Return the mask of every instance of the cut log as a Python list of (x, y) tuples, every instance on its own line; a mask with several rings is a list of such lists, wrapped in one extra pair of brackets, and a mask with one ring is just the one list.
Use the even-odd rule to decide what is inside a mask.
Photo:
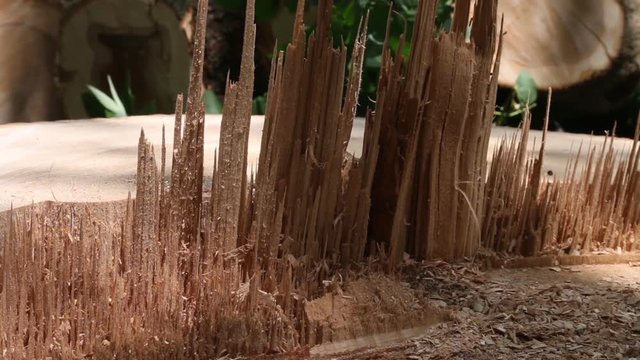
[(20, 121), (31, 121), (52, 120), (59, 117), (59, 109), (54, 82), (56, 43), (57, 34), (62, 13), (58, 8), (44, 2), (36, 1), (26, 1), (0, 0), (0, 43), (2, 47), (0, 54), (0, 123), (4, 123)]
[(184, 92), (187, 88), (189, 65), (190, 60), (187, 39), (176, 11), (165, 1), (95, 0), (82, 3), (71, 8), (66, 12), (61, 26), (59, 56), (60, 76), (64, 107), (68, 118), (86, 118), (87, 114), (82, 101), (82, 95), (90, 84), (107, 91), (107, 76), (111, 75), (117, 88), (123, 91), (129, 76), (132, 92), (135, 96), (134, 109), (146, 108), (155, 105), (155, 110), (161, 113), (172, 113), (176, 94)]
[(499, 81), (501, 85), (510, 87), (514, 85), (520, 72), (526, 71), (533, 76), (539, 89), (544, 90), (550, 87), (554, 89), (554, 97), (557, 102), (570, 102), (577, 111), (604, 113), (618, 108), (626, 102), (640, 80), (640, 27), (638, 21), (640, 0), (542, 0), (538, 1), (522, 0), (500, 0), (499, 12), (504, 14), (505, 34)]

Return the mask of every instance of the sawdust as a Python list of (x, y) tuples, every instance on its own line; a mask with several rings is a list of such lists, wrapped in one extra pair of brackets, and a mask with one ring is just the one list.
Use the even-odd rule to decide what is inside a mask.
[(452, 312), (453, 320), (435, 325), (412, 339), (381, 348), (370, 349), (333, 357), (337, 359), (453, 359), (631, 359), (640, 357), (640, 269), (629, 264), (607, 265), (595, 265), (526, 269), (505, 269), (483, 272), (468, 264), (453, 265), (442, 262), (407, 267), (404, 271), (404, 278), (414, 288), (422, 291), (434, 304)]
[(378, 334), (430, 324), (440, 321), (445, 317), (444, 311), (430, 306), (420, 294), (411, 288), (407, 284), (386, 276), (374, 275), (345, 284), (341, 288), (336, 285), (335, 290), (318, 299), (305, 303), (305, 314), (309, 327), (315, 329), (315, 339), (309, 340), (309, 345), (352, 339), (370, 334)]

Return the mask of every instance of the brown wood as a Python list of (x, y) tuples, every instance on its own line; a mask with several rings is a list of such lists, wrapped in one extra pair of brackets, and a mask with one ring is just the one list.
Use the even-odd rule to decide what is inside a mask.
[(0, 124), (19, 121), (34, 121), (53, 120), (61, 117), (60, 97), (56, 89), (55, 80), (56, 69), (55, 64), (57, 49), (57, 38), (60, 27), (59, 23), (62, 17), (62, 10), (43, 1), (21, 1), (1, 0), (0, 5), (0, 42), (2, 46), (0, 53)]
[[(542, 172), (549, 134), (542, 133), (542, 144), (528, 157), (529, 115), (521, 132), (499, 144), (489, 169), (483, 154), (466, 151), (469, 147), (487, 151), (498, 64), (492, 60), (500, 52), (495, 1), (477, 2), (473, 42), (465, 42), (467, 9), (457, 9), (452, 32), (433, 37), (436, 0), (420, 2), (414, 52), (405, 68), (401, 53), (393, 57), (385, 44), (376, 113), (370, 112), (364, 130), (362, 156), (347, 154), (347, 142), (352, 132), (367, 35), (366, 19), (362, 22), (348, 73), (346, 48), (334, 48), (330, 28), (332, 1), (319, 1), (318, 30), (307, 38), (302, 19), (304, 0), (300, 0), (292, 44), (274, 59), (267, 110), (257, 171), (248, 171), (255, 1), (248, 1), (243, 64), (239, 82), (229, 82), (218, 147), (214, 154), (211, 191), (204, 184), (205, 122), (202, 99), (202, 75), (207, 1), (199, 0), (190, 88), (183, 117), (181, 96), (176, 103), (171, 172), (167, 163), (166, 130), (161, 128), (160, 162), (144, 131), (139, 133), (135, 198), (109, 203), (41, 203), (0, 213), (0, 335), (0, 349), (17, 358), (123, 357), (173, 359), (281, 353), (323, 342), (429, 324), (441, 319), (442, 312), (429, 307), (419, 293), (381, 270), (393, 272), (411, 257), (457, 259), (470, 255), (523, 254), (532, 256), (590, 254), (594, 251), (633, 253), (640, 219), (640, 176), (638, 169), (640, 126), (630, 151), (617, 159), (609, 137), (601, 148), (589, 148), (582, 176), (577, 178), (578, 165), (570, 164), (564, 178), (547, 181)], [(378, 191), (393, 202), (394, 209), (379, 209)], [(458, 186), (469, 181), (464, 191)], [(383, 221), (382, 227), (368, 226)]]
[(614, 110), (626, 102), (632, 94), (640, 78), (640, 44), (638, 40), (640, 32), (637, 20), (640, 3), (636, 0), (570, 0), (556, 1), (500, 0), (498, 12), (504, 15), (505, 24), (504, 49), (501, 60), (502, 64), (499, 79), (501, 85), (512, 87), (521, 71), (527, 71), (534, 78), (539, 89), (544, 90), (550, 87), (557, 91), (556, 102), (571, 108), (572, 112), (589, 115)]

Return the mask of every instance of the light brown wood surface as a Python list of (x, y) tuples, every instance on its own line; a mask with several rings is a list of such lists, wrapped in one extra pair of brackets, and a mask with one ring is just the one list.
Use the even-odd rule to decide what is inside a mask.
[(502, 85), (513, 86), (520, 72), (524, 70), (531, 74), (540, 88), (563, 88), (589, 79), (608, 69), (622, 51), (625, 28), (624, 9), (619, 0), (544, 0), (540, 1), (520, 0), (501, 0), (499, 4), (499, 12), (504, 14), (505, 35), (499, 80)]
[[(8, 124), (0, 125), (0, 211), (9, 209), (12, 203), (16, 207), (47, 200), (68, 201), (107, 201), (125, 199), (129, 191), (134, 192), (136, 171), (138, 139), (142, 128), (159, 156), (163, 124), (165, 128), (167, 145), (170, 152), (173, 136), (173, 115), (153, 115), (139, 117)], [(557, 176), (563, 176), (567, 160), (578, 151), (579, 145), (583, 144), (583, 155), (588, 146), (602, 144), (604, 137), (561, 133), (549, 133), (543, 173), (550, 171)], [(205, 127), (205, 154), (204, 163), (205, 185), (209, 183), (212, 170), (214, 151), (217, 146), (221, 117), (208, 115)], [(253, 116), (251, 126), (248, 156), (249, 166), (256, 166), (260, 146), (263, 117)], [(349, 145), (349, 151), (357, 155), (361, 152), (364, 121), (357, 118)], [(500, 139), (511, 136), (516, 130), (509, 128), (493, 127), (488, 159), (490, 160), (493, 149)], [(533, 130), (530, 139), (530, 153), (533, 154), (540, 144), (541, 133)], [(613, 145), (625, 154), (630, 149), (631, 141), (617, 138)]]

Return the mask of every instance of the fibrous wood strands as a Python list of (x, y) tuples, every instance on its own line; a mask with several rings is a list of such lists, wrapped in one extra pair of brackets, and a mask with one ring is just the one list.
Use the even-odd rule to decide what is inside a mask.
[(261, 292), (260, 268), (250, 272), (246, 265), (252, 256), (253, 245), (237, 248), (248, 236), (246, 223), (251, 221), (252, 197), (246, 175), (246, 157), (253, 81), (254, 1), (248, 1), (242, 74), (238, 83), (229, 82), (223, 118), (219, 163), (215, 171), (211, 200), (203, 199), (203, 155), (202, 52), (207, 1), (199, 1), (198, 25), (195, 37), (194, 62), (184, 121), (182, 114), (182, 97), (178, 96), (174, 137), (173, 162), (169, 186), (165, 183), (166, 151), (163, 140), (160, 170), (153, 151), (141, 132), (139, 148), (136, 198), (118, 203), (75, 205), (45, 203), (8, 213), (6, 236), (2, 241), (0, 277), (0, 348), (7, 357), (32, 359), (49, 357), (66, 359), (90, 356), (97, 358), (208, 358), (226, 354), (252, 354), (291, 350), (303, 341), (289, 305), (276, 299), (276, 293)]
[(496, 52), (496, 1), (476, 1), (475, 16), (469, 42), (465, 38), (469, 24), (470, 1), (457, 1), (451, 33), (435, 34), (435, 22), (436, 2), (420, 2), (412, 40), (412, 52), (405, 67), (401, 53), (392, 58), (388, 46), (384, 51), (375, 112), (369, 114), (368, 121), (382, 128), (379, 138), (367, 139), (378, 143), (373, 146), (379, 151), (379, 158), (373, 182), (370, 230), (370, 242), (385, 243), (389, 247), (391, 267), (402, 259), (404, 252), (420, 258), (453, 258), (473, 254), (480, 245), (480, 221), (483, 217), (483, 193), (486, 168), (486, 155), (495, 99), (499, 62), (493, 60)]
[[(256, 182), (256, 233), (261, 261), (268, 262), (272, 259), (290, 254), (297, 258), (304, 256), (311, 262), (323, 259), (335, 261), (357, 259), (366, 232), (368, 192), (362, 174), (362, 164), (369, 164), (374, 158), (363, 158), (361, 163), (347, 157), (346, 149), (350, 136), (358, 98), (366, 32), (366, 19), (360, 26), (358, 38), (354, 47), (346, 87), (344, 83), (347, 54), (346, 48), (333, 49), (329, 25), (332, 1), (322, 1), (318, 12), (317, 29), (307, 41), (302, 21), (304, 2), (300, 1), (298, 7), (293, 38), (285, 53), (278, 54), (272, 66), (271, 84), (263, 134), (261, 153)], [(275, 223), (279, 223), (276, 228), (268, 229)]]
[[(336, 257), (338, 247), (366, 229), (367, 206), (350, 215), (344, 228), (335, 220), (346, 205), (343, 178), (346, 150), (355, 113), (367, 28), (363, 22), (345, 89), (346, 47), (334, 49), (329, 28), (331, 1), (321, 1), (317, 32), (306, 39), (302, 17), (304, 2), (300, 0), (294, 39), (284, 54), (275, 57), (271, 80), (271, 90), (263, 150), (255, 180), (247, 177), (247, 153), (253, 83), (254, 1), (248, 1), (243, 60), (239, 82), (228, 81), (217, 160), (209, 199), (203, 196), (203, 155), (202, 52), (207, 1), (200, 1), (194, 47), (194, 63), (184, 119), (182, 113), (182, 96), (177, 99), (170, 183), (165, 183), (166, 147), (162, 144), (160, 169), (143, 132), (140, 137), (136, 197), (121, 203), (79, 206), (47, 203), (9, 213), (2, 243), (0, 347), (11, 358), (64, 358), (90, 356), (101, 358), (187, 358), (286, 351), (317, 339), (315, 328), (306, 328), (304, 302), (310, 293), (322, 295), (330, 267), (318, 266), (323, 258)], [(366, 193), (350, 188), (355, 195), (348, 200), (357, 204)]]
[[(302, 20), (305, 1), (299, 0), (292, 43), (274, 57), (258, 169), (248, 175), (247, 152), (253, 82), (254, 0), (248, 0), (243, 60), (239, 82), (228, 81), (218, 150), (209, 197), (203, 195), (204, 123), (201, 83), (206, 1), (199, 1), (192, 76), (183, 120), (183, 96), (177, 98), (170, 182), (166, 182), (166, 148), (163, 137), (159, 170), (153, 149), (140, 133), (136, 199), (102, 204), (42, 203), (0, 214), (0, 351), (8, 358), (205, 358), (228, 354), (252, 354), (287, 351), (329, 339), (338, 333), (356, 335), (420, 324), (430, 313), (416, 310), (411, 295), (386, 301), (381, 317), (375, 314), (377, 294), (372, 293), (370, 307), (350, 306), (360, 317), (357, 330), (322, 325), (324, 314), (306, 302), (328, 292), (339, 292), (337, 271), (356, 267), (367, 257), (380, 260), (392, 271), (406, 253), (417, 258), (454, 258), (474, 254), (481, 245), (494, 251), (534, 255), (556, 250), (569, 254), (609, 248), (631, 251), (637, 249), (635, 237), (640, 219), (640, 198), (638, 134), (629, 157), (620, 160), (613, 151), (611, 137), (602, 149), (591, 149), (581, 177), (575, 161), (562, 181), (541, 181), (544, 141), (536, 158), (527, 159), (528, 117), (520, 138), (506, 139), (497, 149), (489, 170), (485, 162), (495, 97), (500, 46), (495, 0), (476, 2), (470, 38), (466, 39), (471, 0), (457, 0), (451, 33), (436, 34), (434, 21), (437, 0), (420, 1), (409, 59), (393, 53), (385, 41), (375, 112), (368, 112), (361, 158), (355, 158), (346, 152), (355, 113), (367, 31), (366, 19), (362, 22), (347, 72), (347, 49), (333, 46), (329, 24), (332, 1), (320, 1), (316, 32), (307, 38)], [(402, 313), (388, 313), (403, 298)], [(376, 288), (361, 282), (358, 289)]]
[(530, 121), (527, 113), (519, 138), (505, 139), (495, 151), (486, 184), (483, 229), (483, 246), (494, 251), (528, 256), (549, 255), (585, 255), (595, 251), (630, 252), (638, 250), (637, 236), (640, 222), (640, 190), (638, 162), (639, 155), (638, 142), (640, 127), (636, 127), (636, 134), (628, 155), (622, 157), (614, 151), (613, 144), (616, 138), (607, 135), (601, 148), (580, 143), (579, 153), (586, 148), (587, 160), (580, 170), (577, 156), (568, 163), (564, 178), (545, 177), (541, 172), (544, 155), (545, 133), (537, 156), (530, 158), (525, 155)]

